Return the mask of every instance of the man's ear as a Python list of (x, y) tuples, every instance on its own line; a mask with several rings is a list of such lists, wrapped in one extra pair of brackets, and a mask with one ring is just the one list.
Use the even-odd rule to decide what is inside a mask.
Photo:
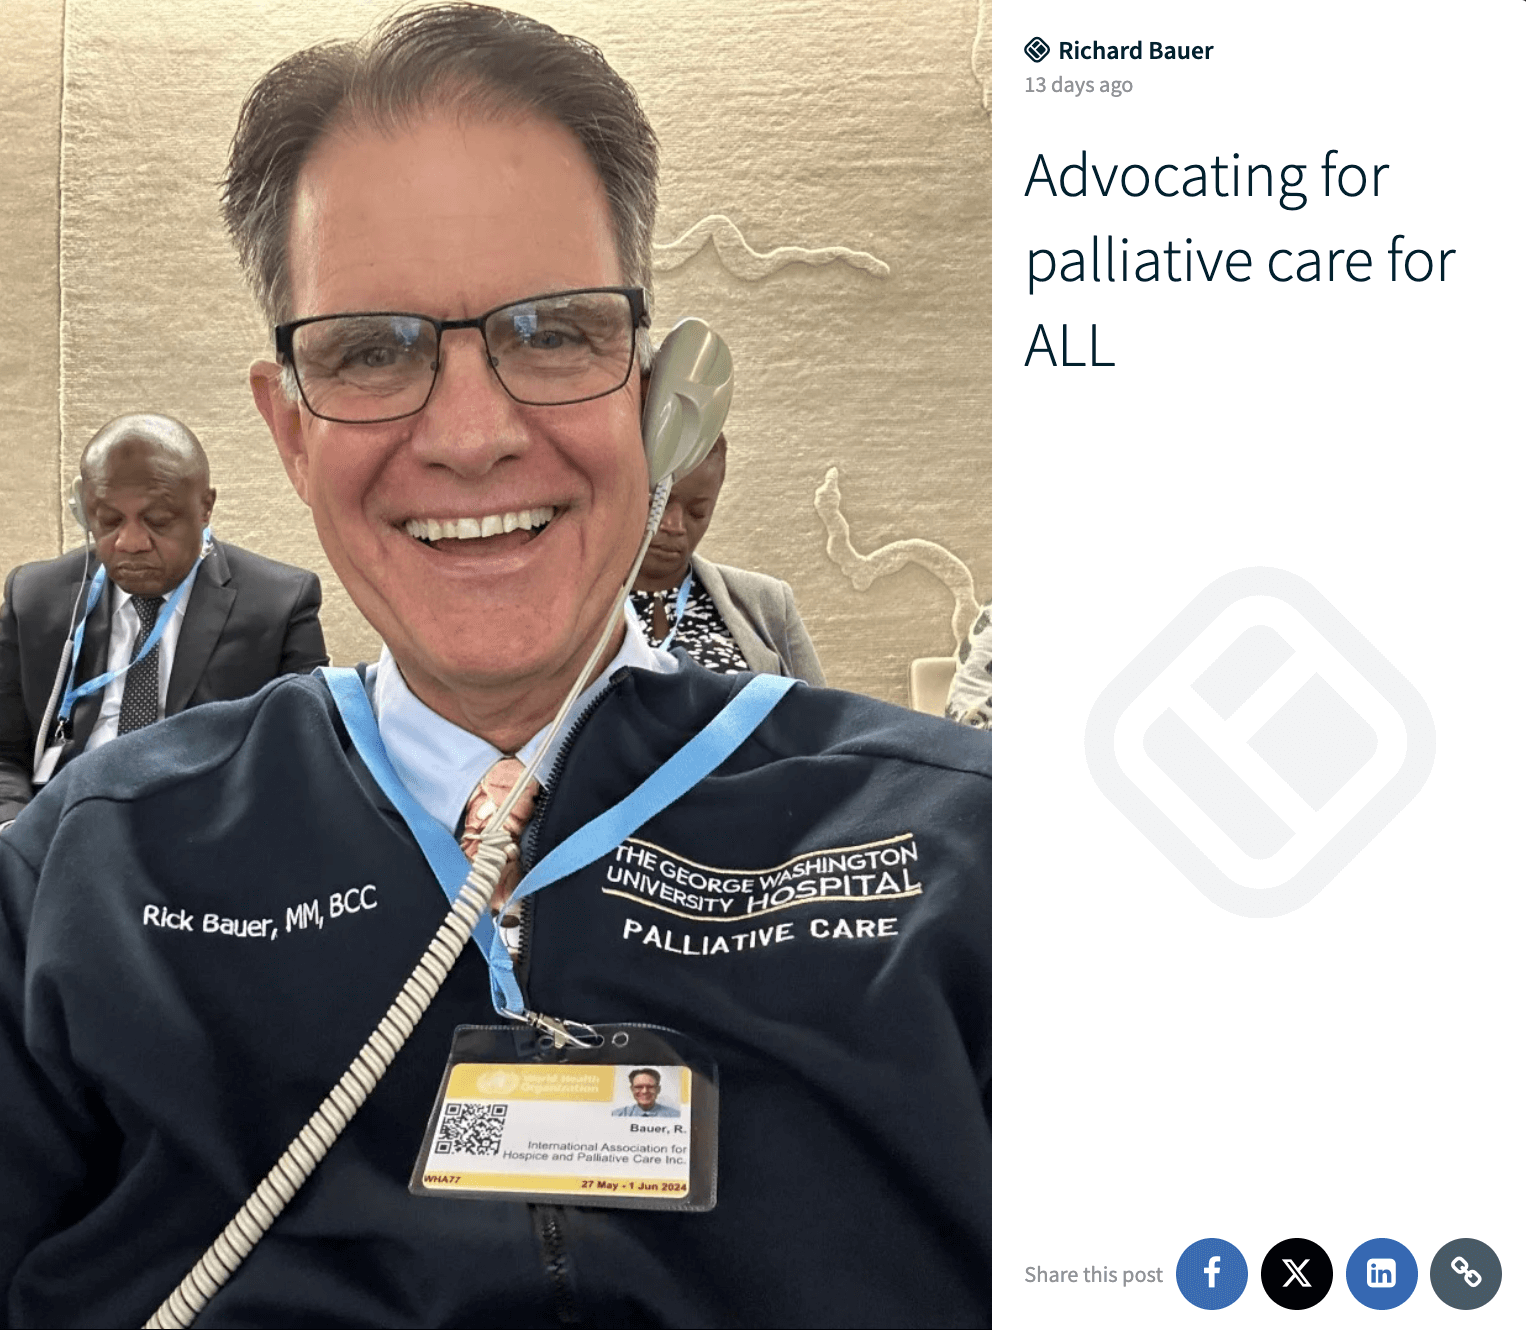
[(204, 527), (210, 525), (210, 519), (218, 493), (214, 487), (209, 487), (203, 497), (203, 512), (202, 523)]
[(257, 408), (267, 424), (289, 478), (300, 498), (310, 506), (308, 491), (308, 456), (302, 432), (299, 404), (288, 397), (282, 382), (282, 367), (274, 361), (256, 361), (251, 366), (249, 374), (250, 387)]

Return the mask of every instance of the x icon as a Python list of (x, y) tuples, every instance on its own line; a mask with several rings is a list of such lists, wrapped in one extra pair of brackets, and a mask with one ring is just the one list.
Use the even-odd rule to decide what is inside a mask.
[(1307, 1265), (1312, 1258), (1306, 1258), (1296, 1264), (1289, 1258), (1284, 1257), (1283, 1263), (1291, 1273), (1289, 1277), (1284, 1283), (1283, 1287), (1286, 1288), (1296, 1282), (1303, 1287), (1308, 1288), (1313, 1287), (1303, 1273), (1303, 1267)]

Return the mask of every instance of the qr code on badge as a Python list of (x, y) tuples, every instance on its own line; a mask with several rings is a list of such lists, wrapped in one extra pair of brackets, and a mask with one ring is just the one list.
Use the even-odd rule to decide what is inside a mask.
[(474, 1156), (496, 1156), (499, 1150), (507, 1115), (507, 1104), (451, 1101), (446, 1104), (439, 1125), (434, 1151), (438, 1155), (458, 1154)]

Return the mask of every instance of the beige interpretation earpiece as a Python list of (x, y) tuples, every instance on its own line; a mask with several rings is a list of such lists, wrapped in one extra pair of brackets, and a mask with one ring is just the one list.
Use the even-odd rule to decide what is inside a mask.
[(653, 362), (641, 427), (652, 487), (671, 476), (675, 482), (704, 461), (724, 426), (732, 398), (734, 361), (723, 339), (703, 321), (689, 317), (676, 324), (664, 340)]

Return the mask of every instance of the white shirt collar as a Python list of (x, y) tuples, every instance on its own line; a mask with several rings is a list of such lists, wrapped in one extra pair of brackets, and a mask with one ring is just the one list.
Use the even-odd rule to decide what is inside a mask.
[[(389, 650), (385, 648), (367, 676), (382, 742), (401, 782), (428, 813), (452, 833), (472, 792), (487, 770), (505, 754), (483, 739), (443, 718), (418, 699), (408, 686)], [(650, 646), (627, 598), (624, 610), (625, 628), (622, 644), (610, 664), (580, 695), (554, 736), (548, 723), (514, 754), (528, 766), (548, 742), (554, 755), (581, 714), (619, 668), (630, 667), (671, 674), (680, 668), (674, 656)], [(549, 771), (553, 757), (538, 772), (542, 780)]]
[[(108, 579), (112, 594), (111, 611), (113, 618), (119, 617), (132, 628), (132, 632), (136, 633), (140, 621), (135, 608), (131, 606), (132, 593), (126, 591)], [(191, 571), (192, 583), (176, 606), (172, 618), (176, 620), (184, 620), (194, 585), (195, 576), (199, 570), (199, 561)], [(174, 587), (166, 594), (173, 594)]]

